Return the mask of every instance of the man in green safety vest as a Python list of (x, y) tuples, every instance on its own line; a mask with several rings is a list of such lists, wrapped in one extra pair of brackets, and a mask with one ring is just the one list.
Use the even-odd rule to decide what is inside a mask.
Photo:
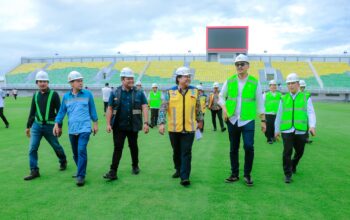
[(247, 186), (252, 186), (253, 182), (251, 175), (254, 157), (254, 144), (255, 122), (257, 114), (257, 108), (260, 115), (261, 123), (261, 130), (265, 133), (266, 129), (265, 110), (261, 87), (259, 81), (254, 77), (248, 73), (249, 65), (249, 61), (247, 55), (239, 54), (235, 60), (235, 64), (237, 73), (226, 80), (219, 95), (219, 104), (222, 106), (224, 118), (227, 124), (230, 143), (231, 174), (225, 181), (228, 183), (232, 183), (239, 180), (239, 148), (241, 135), (243, 138), (245, 154), (244, 175), (244, 180)]
[(277, 91), (277, 85), (275, 80), (271, 80), (269, 83), (269, 87), (270, 91), (266, 92), (263, 96), (265, 101), (265, 105), (266, 125), (266, 130), (265, 135), (269, 144), (273, 144), (274, 141), (275, 143), (274, 131), (275, 127), (274, 126), (275, 121), (281, 96), (281, 92)]
[(162, 98), (162, 93), (159, 89), (158, 91), (158, 87), (157, 83), (153, 83), (152, 85), (152, 89), (149, 94), (148, 97), (149, 106), (151, 111), (151, 120), (150, 127), (152, 128), (157, 125), (158, 116), (159, 114), (159, 110), (161, 106), (163, 97)]
[(38, 149), (43, 136), (48, 142), (54, 150), (59, 160), (60, 166), (61, 171), (65, 170), (67, 166), (67, 162), (66, 157), (64, 150), (58, 141), (58, 138), (54, 135), (52, 131), (55, 123), (54, 121), (58, 111), (60, 107), (60, 100), (59, 96), (57, 92), (52, 90), (48, 86), (49, 82), (49, 78), (47, 73), (43, 71), (39, 71), (36, 75), (36, 83), (39, 89), (34, 95), (32, 101), (31, 108), (27, 124), (26, 133), (27, 137), (30, 137), (29, 162), (31, 172), (29, 176), (25, 177), (24, 180), (31, 180), (40, 177), (39, 169), (38, 164)]
[[(305, 93), (307, 97), (311, 97), (311, 96), (310, 92), (309, 92), (305, 90), (307, 85), (306, 86), (306, 82), (304, 80), (300, 80), (299, 85), (300, 83), (300, 91)], [(309, 132), (307, 132), (307, 136), (306, 143), (311, 144), (313, 141), (309, 139)]]
[[(284, 147), (283, 154), (283, 168), (285, 176), (285, 183), (291, 183), (292, 179), (292, 174), (296, 174), (297, 166), (303, 155), (306, 141), (306, 135), (308, 131), (314, 136), (315, 134), (316, 118), (311, 98), (306, 95), (305, 93), (300, 91), (299, 78), (296, 73), (292, 73), (287, 76), (286, 82), (289, 92), (281, 97), (281, 99), (276, 117), (275, 126), (275, 137), (278, 139), (281, 133)], [(292, 160), (293, 148), (295, 152)]]

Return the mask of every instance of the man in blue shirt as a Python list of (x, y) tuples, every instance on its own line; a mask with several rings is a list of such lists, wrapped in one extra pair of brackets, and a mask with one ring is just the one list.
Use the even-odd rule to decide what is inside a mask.
[[(68, 131), (73, 153), (73, 158), (77, 166), (76, 180), (76, 184), (82, 187), (85, 183), (85, 178), (87, 162), (87, 146), (91, 132), (95, 135), (98, 130), (98, 119), (93, 96), (90, 91), (83, 89), (83, 77), (78, 71), (71, 71), (68, 76), (68, 82), (71, 84), (72, 90), (67, 93), (63, 96), (61, 107), (55, 120), (55, 125), (53, 131), (55, 136), (61, 136), (62, 132), (62, 125), (66, 112), (68, 116)], [(91, 119), (93, 122), (93, 127), (91, 127)]]
[[(134, 75), (132, 70), (126, 67), (122, 69), (121, 74), (122, 85), (112, 92), (110, 97), (106, 116), (107, 124), (107, 132), (109, 133), (113, 130), (114, 151), (112, 159), (112, 163), (110, 167), (110, 171), (104, 175), (104, 178), (111, 181), (117, 179), (117, 171), (122, 154), (125, 139), (128, 138), (128, 141), (132, 159), (132, 173), (136, 175), (139, 174), (140, 170), (138, 164), (138, 145), (137, 141), (138, 137), (138, 131), (143, 129), (146, 134), (149, 130), (148, 119), (148, 104), (145, 96), (143, 90), (138, 90), (134, 85)], [(144, 122), (142, 126), (142, 113), (144, 118)]]

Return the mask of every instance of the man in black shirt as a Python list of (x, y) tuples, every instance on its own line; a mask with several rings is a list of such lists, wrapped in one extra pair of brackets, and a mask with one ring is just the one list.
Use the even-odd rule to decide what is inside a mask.
[(34, 95), (32, 101), (31, 108), (27, 124), (26, 133), (27, 137), (31, 137), (30, 144), (29, 157), (31, 174), (23, 179), (26, 180), (31, 180), (40, 176), (38, 165), (38, 150), (42, 136), (46, 139), (54, 150), (58, 158), (59, 158), (60, 168), (61, 171), (65, 170), (67, 166), (67, 162), (66, 157), (64, 150), (58, 141), (58, 137), (54, 136), (53, 133), (54, 122), (56, 115), (59, 110), (60, 106), (60, 99), (58, 93), (52, 90), (50, 90), (48, 86), (49, 82), (48, 74), (43, 71), (39, 71), (36, 76), (36, 83), (39, 89)]

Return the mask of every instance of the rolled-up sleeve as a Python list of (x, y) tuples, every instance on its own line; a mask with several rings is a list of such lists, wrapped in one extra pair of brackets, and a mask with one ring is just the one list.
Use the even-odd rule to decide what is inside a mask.
[(221, 90), (219, 94), (219, 98), (218, 103), (220, 106), (224, 106), (226, 105), (227, 89), (227, 80), (226, 80), (223, 85)]
[(280, 101), (278, 110), (276, 115), (275, 124), (275, 133), (279, 133), (280, 131), (280, 125), (282, 113), (282, 101)]
[(256, 91), (256, 95), (258, 107), (258, 110), (259, 114), (265, 114), (265, 109), (264, 100), (261, 87), (261, 85), (258, 81), (258, 83)]
[(311, 98), (308, 99), (307, 108), (308, 119), (309, 127), (311, 128), (315, 128), (316, 126), (316, 117), (314, 109)]

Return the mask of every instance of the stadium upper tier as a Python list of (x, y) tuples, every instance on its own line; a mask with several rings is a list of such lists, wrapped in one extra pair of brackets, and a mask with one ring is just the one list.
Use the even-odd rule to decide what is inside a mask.
[(44, 68), (46, 65), (46, 63), (25, 63), (18, 66), (14, 69), (7, 74), (10, 74), (12, 75), (17, 74), (30, 73), (38, 69)]
[[(200, 81), (207, 82), (218, 82), (222, 83), (223, 82), (235, 72), (235, 66), (233, 65), (227, 65), (216, 62), (192, 61), (190, 65), (191, 68), (195, 69), (195, 79)], [(252, 61), (251, 60), (250, 65), (249, 73), (258, 78), (258, 73), (260, 69), (264, 69), (264, 63), (259, 61)]]
[(156, 77), (166, 78), (170, 78), (172, 77), (175, 70), (179, 67), (183, 66), (184, 64), (184, 62), (180, 61), (152, 61), (146, 71), (145, 75)]
[(346, 72), (350, 72), (350, 66), (348, 63), (334, 62), (312, 62), (318, 74), (318, 75), (322, 76), (323, 75), (334, 74), (332, 73), (342, 74)]
[(292, 73), (296, 73), (302, 78), (307, 78), (312, 77), (314, 76), (312, 71), (307, 62), (299, 62), (279, 61), (272, 61), (271, 63), (272, 67), (278, 70), (280, 70), (284, 78), (286, 78), (288, 74)]
[(51, 70), (61, 69), (81, 67), (86, 68), (97, 69), (101, 69), (111, 64), (111, 62), (58, 62), (51, 64), (47, 69), (48, 71)]
[(117, 62), (114, 66), (113, 69), (120, 71), (123, 69), (121, 68), (127, 67), (131, 68), (135, 73), (141, 73), (143, 71), (147, 64), (147, 61), (119, 61), (121, 62)]

